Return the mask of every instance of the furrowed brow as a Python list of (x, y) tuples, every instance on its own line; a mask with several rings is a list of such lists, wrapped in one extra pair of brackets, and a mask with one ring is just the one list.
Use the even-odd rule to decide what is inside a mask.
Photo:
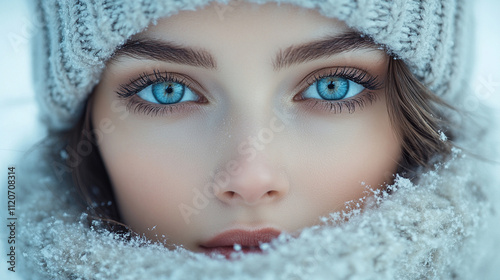
[(281, 69), (289, 67), (293, 65), (327, 57), (349, 51), (368, 48), (377, 49), (381, 47), (375, 43), (367, 36), (361, 37), (360, 33), (352, 32), (351, 32), (340, 35), (332, 36), (319, 40), (299, 45), (292, 45), (284, 50), (280, 49), (272, 63), (274, 71), (280, 71)]
[(119, 57), (125, 56), (140, 59), (147, 59), (187, 65), (205, 68), (212, 70), (216, 70), (217, 68), (216, 62), (213, 56), (208, 51), (201, 49), (195, 49), (179, 45), (174, 43), (150, 39), (142, 39), (138, 40), (131, 40), (127, 42), (116, 51), (110, 60), (111, 61), (117, 61)]

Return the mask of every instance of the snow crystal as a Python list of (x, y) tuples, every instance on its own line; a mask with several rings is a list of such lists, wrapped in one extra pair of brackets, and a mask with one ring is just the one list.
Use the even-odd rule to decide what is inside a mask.
[(69, 156), (66, 150), (61, 150), (60, 152), (60, 156), (63, 160), (67, 160), (69, 157)]
[(272, 247), (267, 243), (261, 243), (259, 246), (260, 249), (264, 251), (268, 250)]
[(440, 135), (440, 140), (444, 142), (447, 141), (448, 138), (447, 137), (443, 131), (439, 131)]
[(241, 251), (242, 247), (240, 244), (234, 244), (233, 247), (234, 250), (238, 252), (239, 251)]

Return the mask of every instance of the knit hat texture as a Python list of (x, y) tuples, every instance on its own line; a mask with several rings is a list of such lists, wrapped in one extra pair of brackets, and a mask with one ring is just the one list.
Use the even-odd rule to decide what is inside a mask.
[[(98, 83), (106, 62), (118, 47), (125, 43), (131, 36), (142, 31), (151, 23), (155, 23), (157, 19), (175, 14), (182, 10), (195, 10), (207, 5), (214, 0), (33, 0), (34, 11), (42, 22), (43, 28), (34, 36), (33, 47), (34, 78), (36, 93), (42, 119), (51, 130), (65, 130), (71, 128), (81, 116), (85, 102), (94, 87)], [(390, 54), (404, 61), (420, 81), (436, 94), (452, 104), (467, 91), (466, 76), (470, 71), (469, 59), (471, 47), (470, 1), (464, 0), (270, 0), (247, 0), (250, 2), (262, 4), (268, 2), (287, 3), (319, 11), (322, 15), (344, 21), (348, 26), (369, 37), (386, 48)], [(221, 4), (232, 4), (227, 0), (215, 0)]]

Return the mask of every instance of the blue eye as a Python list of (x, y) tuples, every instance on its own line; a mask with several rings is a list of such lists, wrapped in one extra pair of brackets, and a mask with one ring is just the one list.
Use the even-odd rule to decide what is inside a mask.
[(173, 104), (181, 102), (190, 101), (197, 101), (199, 98), (199, 96), (191, 91), (190, 89), (183, 84), (175, 82), (163, 82), (159, 83), (155, 83), (148, 86), (136, 94), (138, 96), (147, 101), (158, 104)]
[(366, 88), (361, 85), (348, 79), (343, 78), (336, 76), (327, 76), (316, 81), (304, 91), (303, 96), (305, 98), (310, 98), (328, 100), (340, 100), (355, 96), (364, 90)]

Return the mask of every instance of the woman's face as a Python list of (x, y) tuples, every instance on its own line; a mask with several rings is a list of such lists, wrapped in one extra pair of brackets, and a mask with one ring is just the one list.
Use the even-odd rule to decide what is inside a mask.
[(302, 228), (320, 223), (320, 217), (345, 208), (345, 203), (367, 195), (366, 184), (375, 189), (391, 181), (401, 154), (401, 144), (396, 135), (388, 114), (385, 92), (388, 57), (385, 52), (362, 37), (354, 35), (342, 22), (322, 16), (317, 12), (286, 5), (265, 4), (261, 6), (238, 1), (228, 6), (212, 5), (198, 11), (186, 11), (162, 20), (136, 36), (117, 52), (107, 65), (92, 102), (92, 121), (94, 129), (100, 130), (99, 148), (111, 180), (120, 212), (124, 220), (132, 229), (168, 246), (176, 244), (193, 251), (226, 253), (234, 242), (243, 245), (244, 251), (250, 250), (260, 242), (267, 242), (281, 232), (295, 233)]

